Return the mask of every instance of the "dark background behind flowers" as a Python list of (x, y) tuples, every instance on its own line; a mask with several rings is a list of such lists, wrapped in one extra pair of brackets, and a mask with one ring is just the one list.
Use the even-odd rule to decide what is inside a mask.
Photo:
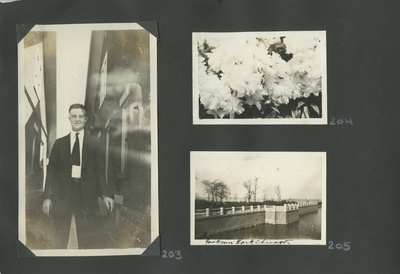
[[(207, 0), (134, 0), (130, 1), (22, 1), (10, 4), (0, 4), (0, 108), (1, 114), (0, 157), (0, 270), (1, 274), (18, 273), (234, 273), (242, 272), (299, 273), (396, 273), (400, 267), (400, 242), (398, 210), (400, 187), (398, 181), (400, 175), (399, 116), (398, 105), (400, 94), (396, 89), (400, 86), (399, 67), (400, 53), (397, 49), (400, 43), (398, 34), (400, 2), (395, 0), (373, 1), (287, 0), (283, 1)], [(181, 250), (182, 260), (149, 257), (32, 258), (17, 258), (18, 192), (18, 120), (16, 23), (61, 23), (136, 22), (157, 19), (160, 36), (158, 49), (159, 194), (161, 249), (168, 251)], [(351, 251), (329, 250), (327, 246), (190, 246), (190, 168), (189, 152), (198, 150), (233, 151), (327, 151), (327, 242), (339, 243), (351, 242)], [(328, 100), (328, 124), (334, 118), (352, 118), (354, 125), (276, 126), (192, 126), (192, 68), (191, 35), (193, 31), (270, 31), (327, 30)]]

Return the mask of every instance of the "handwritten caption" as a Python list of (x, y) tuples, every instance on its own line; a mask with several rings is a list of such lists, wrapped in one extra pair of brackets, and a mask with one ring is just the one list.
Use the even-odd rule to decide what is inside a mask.
[(177, 260), (181, 260), (182, 258), (181, 250), (177, 250), (173, 251), (162, 250), (162, 255), (161, 257), (165, 259), (171, 259), (175, 258)]
[(352, 125), (353, 127), (353, 122), (351, 118), (343, 118), (337, 119), (333, 117), (330, 118), (330, 123), (328, 124), (333, 125)]
[(333, 241), (329, 241), (328, 244), (329, 244), (328, 246), (328, 250), (338, 250), (349, 251), (350, 249), (350, 242), (338, 243), (334, 244)]
[(240, 239), (232, 241), (222, 240), (221, 239), (213, 240), (208, 239), (206, 240), (205, 241), (206, 245), (260, 245), (264, 244), (279, 245), (290, 245), (290, 240), (272, 240), (262, 239), (264, 240), (259, 239), (253, 240), (255, 239), (248, 240), (244, 240)]

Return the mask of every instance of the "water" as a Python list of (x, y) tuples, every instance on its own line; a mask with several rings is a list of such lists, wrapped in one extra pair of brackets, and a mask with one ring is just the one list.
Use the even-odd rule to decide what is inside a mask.
[(283, 225), (262, 224), (254, 227), (246, 228), (207, 237), (209, 239), (298, 239), (304, 239), (321, 240), (321, 210), (319, 207), (318, 212), (314, 212), (306, 214), (300, 216), (300, 220), (291, 224)]

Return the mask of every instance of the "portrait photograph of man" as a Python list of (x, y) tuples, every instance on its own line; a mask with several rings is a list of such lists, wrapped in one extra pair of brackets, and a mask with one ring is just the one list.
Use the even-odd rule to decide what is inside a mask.
[(71, 133), (61, 138), (56, 140), (51, 153), (48, 166), (43, 206), (43, 213), (49, 216), (51, 211), (54, 215), (55, 237), (55, 248), (60, 249), (67, 248), (71, 222), (71, 217), (74, 215), (79, 248), (90, 248), (94, 243), (92, 237), (96, 231), (93, 219), (95, 213), (99, 212), (98, 197), (101, 197), (106, 205), (108, 210), (112, 211), (114, 206), (114, 202), (105, 182), (104, 173), (104, 163), (100, 145), (97, 138), (84, 133), (84, 126), (87, 119), (86, 112), (83, 105), (79, 104), (72, 104), (69, 110), (69, 120), (71, 123)]
[(85, 256), (108, 255), (140, 255), (158, 238), (158, 202), (156, 84), (156, 37), (138, 23), (127, 23), (123, 24), (40, 25), (29, 28), (22, 26), (18, 29), (20, 38), (18, 46), (19, 94), (19, 241), (37, 256)]

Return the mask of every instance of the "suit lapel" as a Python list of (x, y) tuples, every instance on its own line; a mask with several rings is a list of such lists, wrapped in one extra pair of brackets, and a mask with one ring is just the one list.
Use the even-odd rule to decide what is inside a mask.
[(70, 146), (70, 134), (69, 134), (65, 136), (60, 140), (62, 144), (62, 149), (64, 150), (63, 153), (68, 156), (67, 157), (72, 164), (71, 150)]
[(84, 136), (83, 144), (82, 155), (82, 168), (83, 168), (88, 158), (89, 152), (91, 148), (90, 147), (89, 137), (88, 134), (85, 133)]

